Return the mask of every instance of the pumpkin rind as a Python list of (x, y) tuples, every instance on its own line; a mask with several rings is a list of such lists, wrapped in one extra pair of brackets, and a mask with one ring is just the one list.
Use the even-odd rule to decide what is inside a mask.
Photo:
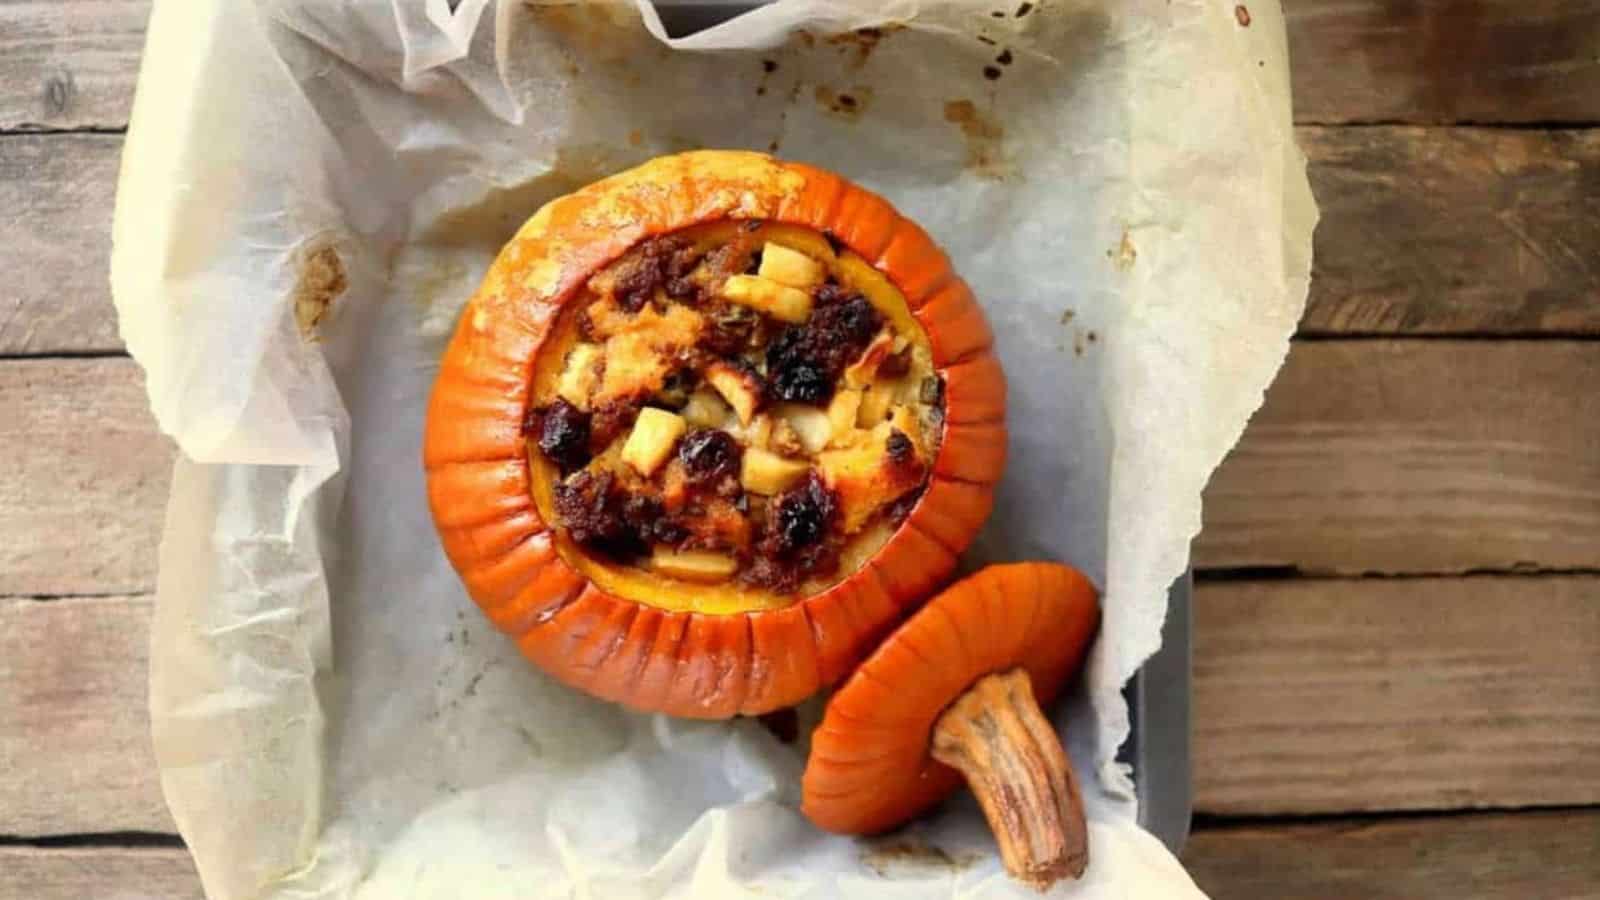
[[(795, 703), (842, 677), (901, 616), (946, 578), (988, 513), (1005, 458), (1004, 382), (991, 350), (992, 337), (973, 296), (926, 233), (879, 197), (827, 171), (742, 151), (697, 151), (653, 160), (545, 204), (503, 249), (465, 309), (443, 358), (428, 410), (423, 443), (429, 502), (447, 556), (486, 615), (536, 664), (577, 689), (636, 708), (702, 719), (762, 713)], [(647, 237), (726, 219), (756, 219), (808, 228), (833, 237), (890, 279), (929, 338), (935, 370), (946, 380), (946, 422), (927, 491), (887, 543), (857, 571), (829, 589), (785, 607), (722, 615), (664, 610), (601, 590), (566, 562), (532, 500), (527, 438), (522, 432), (536, 356), (554, 331), (559, 315), (590, 275)]]
[(981, 677), (1019, 667), (1025, 669), (1041, 706), (1053, 701), (1065, 681), (1080, 667), (1100, 621), (1095, 589), (1080, 572), (1053, 563), (1024, 563), (989, 567), (943, 591), (884, 641), (830, 699), (821, 724), (813, 734), (811, 752), (802, 781), (802, 811), (816, 826), (839, 833), (870, 834), (893, 828), (934, 805), (962, 783), (959, 773), (933, 759), (928, 750), (932, 731), (942, 712)]

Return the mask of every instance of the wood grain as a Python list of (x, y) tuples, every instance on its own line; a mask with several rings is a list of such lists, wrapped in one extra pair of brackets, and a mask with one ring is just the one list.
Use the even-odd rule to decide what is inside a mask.
[(0, 536), (0, 596), (142, 592), (153, 589), (157, 546), (175, 449), (157, 432), (149, 411), (138, 366), (128, 358), (0, 360), (0, 460)]
[[(1600, 9), (1590, 0), (1424, 0), (1401, 4), (1386, 0), (1285, 0), (1295, 105), (1299, 121), (1322, 123), (1361, 122), (1600, 122)], [(23, 128), (120, 128), (126, 125), (149, 6), (148, 0), (9, 0), (0, 3), (0, 130)]]
[[(1480, 814), (1376, 821), (1335, 821), (1310, 824), (1199, 828), (1191, 837), (1182, 859), (1201, 888), (1220, 900), (1325, 900), (1338, 897), (1389, 900), (1472, 897), (1482, 900), (1589, 900), (1600, 881), (1600, 810)], [(183, 848), (0, 847), (0, 900), (183, 900), (202, 897), (192, 862)]]
[(1205, 496), (1205, 529), (1195, 543), (1194, 562), (1201, 567), (1291, 566), (1322, 573), (1449, 573), (1479, 570), (1600, 568), (1600, 343), (1559, 341), (1431, 341), (1298, 342), (1243, 438), (1213, 477)]
[(1323, 123), (1368, 122), (1461, 123), (1600, 122), (1600, 7), (1590, 0), (1285, 0), (1297, 121)]
[(0, 834), (28, 836), (119, 831), (172, 832), (175, 827), (161, 795), (149, 731), (147, 685), (150, 597), (77, 598), (58, 601), (0, 599), (0, 738)]
[(1203, 813), (1268, 814), (1600, 803), (1600, 577), (1525, 576), (1201, 583), (1196, 594), (1193, 703), (1195, 808)]
[(1336, 821), (1297, 825), (1271, 824), (1196, 830), (1181, 857), (1199, 886), (1218, 900), (1328, 900), (1333, 897), (1366, 900), (1418, 900), (1422, 898), (1471, 898), (1489, 900), (1592, 900), (1600, 889), (1600, 809), (1396, 819), (1370, 822)]
[(1484, 334), (1600, 333), (1600, 131), (1533, 131), (1468, 128), (1304, 128), (1297, 130), (1323, 219), (1315, 235), (1314, 277), (1302, 334)]
[(119, 135), (16, 135), (0, 138), (0, 242), (0, 269), (7, 274), (0, 282), (0, 355), (114, 351), (121, 348), (109, 291), (110, 228), (121, 143)]
[[(1194, 777), (1196, 808), (1205, 814), (1322, 814), (1377, 810), (1600, 803), (1600, 577), (1471, 577), (1435, 579), (1304, 580), (1200, 584), (1196, 608)], [(149, 597), (0, 601), (0, 686), (17, 701), (0, 707), (0, 833), (33, 836), (112, 830), (170, 831), (173, 826), (161, 800), (145, 717)]]
[(187, 850), (182, 848), (140, 847), (57, 847), (0, 846), (0, 900), (192, 900), (202, 900), (203, 894), (195, 868)]
[(150, 0), (5, 0), (0, 3), (0, 131), (20, 129), (124, 128), (127, 123)]
[[(1302, 332), (1312, 335), (1369, 334), (1600, 334), (1600, 130), (1558, 131), (1390, 127), (1368, 128), (1300, 128), (1323, 220), (1316, 233), (1315, 276)], [(121, 138), (101, 135), (36, 135), (0, 139), (0, 205), (20, 213), (0, 220), (0, 266), (12, 274), (0, 288), (0, 355), (114, 351), (121, 348), (108, 291), (109, 229)]]
[[(1195, 544), (1195, 564), (1211, 568), (1292, 566), (1321, 573), (1452, 573), (1476, 570), (1585, 569), (1600, 567), (1600, 395), (1600, 342), (1364, 341), (1296, 343), (1288, 364), (1239, 445), (1214, 476), (1206, 497), (1206, 528)], [(154, 428), (131, 360), (0, 360), (0, 452), (20, 463), (0, 469), (0, 531), (14, 538), (0, 544), (0, 596), (150, 591), (173, 450)]]

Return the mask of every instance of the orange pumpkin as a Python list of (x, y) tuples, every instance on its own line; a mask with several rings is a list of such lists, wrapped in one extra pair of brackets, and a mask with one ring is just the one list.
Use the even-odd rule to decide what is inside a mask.
[(872, 653), (832, 697), (815, 733), (803, 779), (802, 812), (821, 828), (842, 833), (873, 833), (892, 828), (935, 805), (965, 780), (976, 795), (998, 841), (1003, 863), (1014, 878), (1042, 888), (1064, 877), (1080, 877), (1088, 862), (1087, 830), (1078, 784), (1056, 734), (1041, 712), (1083, 662), (1098, 628), (1099, 612), (1092, 584), (1074, 569), (1048, 562), (990, 566), (947, 589), (919, 610)]
[[(656, 159), (555, 200), (541, 208), (503, 249), (466, 307), (440, 366), (425, 425), (424, 456), (430, 506), (446, 553), (481, 610), (536, 664), (573, 687), (634, 708), (702, 719), (757, 714), (793, 704), (845, 675), (903, 615), (950, 575), (961, 552), (988, 516), (1005, 457), (1005, 388), (988, 327), (970, 291), (926, 233), (879, 197), (827, 171), (750, 152), (699, 151)], [(617, 268), (654, 240), (672, 237), (678, 246), (743, 240), (742, 235), (766, 236), (763, 272), (785, 243), (802, 249), (827, 279), (871, 305), (901, 353), (936, 375), (943, 389), (931, 419), (905, 418), (863, 434), (894, 436), (903, 421), (933, 422), (915, 444), (922, 494), (896, 524), (875, 524), (843, 546), (836, 574), (788, 592), (733, 578), (711, 584), (639, 563), (622, 564), (576, 539), (559, 514), (568, 475), (539, 452), (545, 438), (529, 436), (530, 414), (546, 416), (566, 387), (574, 348), (597, 319), (596, 290), (619, 290)], [(616, 356), (584, 374), (589, 382), (656, 376), (653, 358), (629, 370)], [(661, 323), (675, 316), (697, 329), (696, 311), (662, 306)], [(670, 428), (642, 465), (657, 466), (674, 433)], [(649, 414), (653, 425), (678, 414), (664, 410)], [(731, 296), (732, 275), (723, 272), (720, 290)], [(771, 510), (788, 494), (757, 501)], [(623, 458), (641, 466), (619, 437)]]

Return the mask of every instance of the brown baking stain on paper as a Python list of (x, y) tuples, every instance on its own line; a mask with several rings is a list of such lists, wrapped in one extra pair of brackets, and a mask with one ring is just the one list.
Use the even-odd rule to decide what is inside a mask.
[(296, 323), (303, 338), (309, 341), (319, 340), (318, 329), (327, 316), (333, 304), (347, 289), (348, 281), (344, 263), (331, 241), (324, 239), (302, 246), (297, 263), (298, 275), (293, 294), (293, 306)]
[(848, 91), (836, 91), (828, 86), (818, 85), (814, 93), (816, 101), (823, 109), (837, 117), (850, 121), (857, 121), (868, 107), (872, 98), (871, 88), (864, 86), (857, 86)]
[(873, 843), (863, 848), (860, 856), (862, 863), (881, 877), (890, 877), (897, 873), (919, 872), (925, 874), (932, 870), (954, 873), (970, 868), (982, 859), (982, 855), (972, 851), (960, 851), (953, 853), (932, 845), (906, 839), (891, 839)]
[(957, 126), (966, 140), (966, 151), (965, 167), (981, 177), (997, 180), (1002, 180), (1013, 175), (1012, 166), (1005, 156), (1003, 146), (1004, 128), (980, 112), (971, 100), (962, 99), (946, 102), (943, 112), (945, 120)]
[(851, 54), (851, 64), (853, 68), (862, 68), (881, 42), (888, 36), (905, 28), (903, 24), (891, 23), (882, 26), (863, 28), (829, 37), (826, 43), (837, 48), (842, 52)]

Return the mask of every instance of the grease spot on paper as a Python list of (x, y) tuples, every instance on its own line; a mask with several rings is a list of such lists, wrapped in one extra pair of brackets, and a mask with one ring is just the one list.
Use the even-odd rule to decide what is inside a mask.
[(1001, 125), (979, 111), (970, 99), (947, 101), (944, 106), (944, 119), (958, 127), (966, 140), (965, 167), (982, 177), (1001, 181), (1014, 174), (1010, 163), (1003, 153), (1004, 130)]
[(318, 328), (326, 318), (333, 304), (346, 290), (348, 281), (344, 264), (331, 239), (321, 238), (301, 247), (297, 263), (298, 275), (293, 294), (294, 315), (302, 337), (309, 341), (319, 340)]

